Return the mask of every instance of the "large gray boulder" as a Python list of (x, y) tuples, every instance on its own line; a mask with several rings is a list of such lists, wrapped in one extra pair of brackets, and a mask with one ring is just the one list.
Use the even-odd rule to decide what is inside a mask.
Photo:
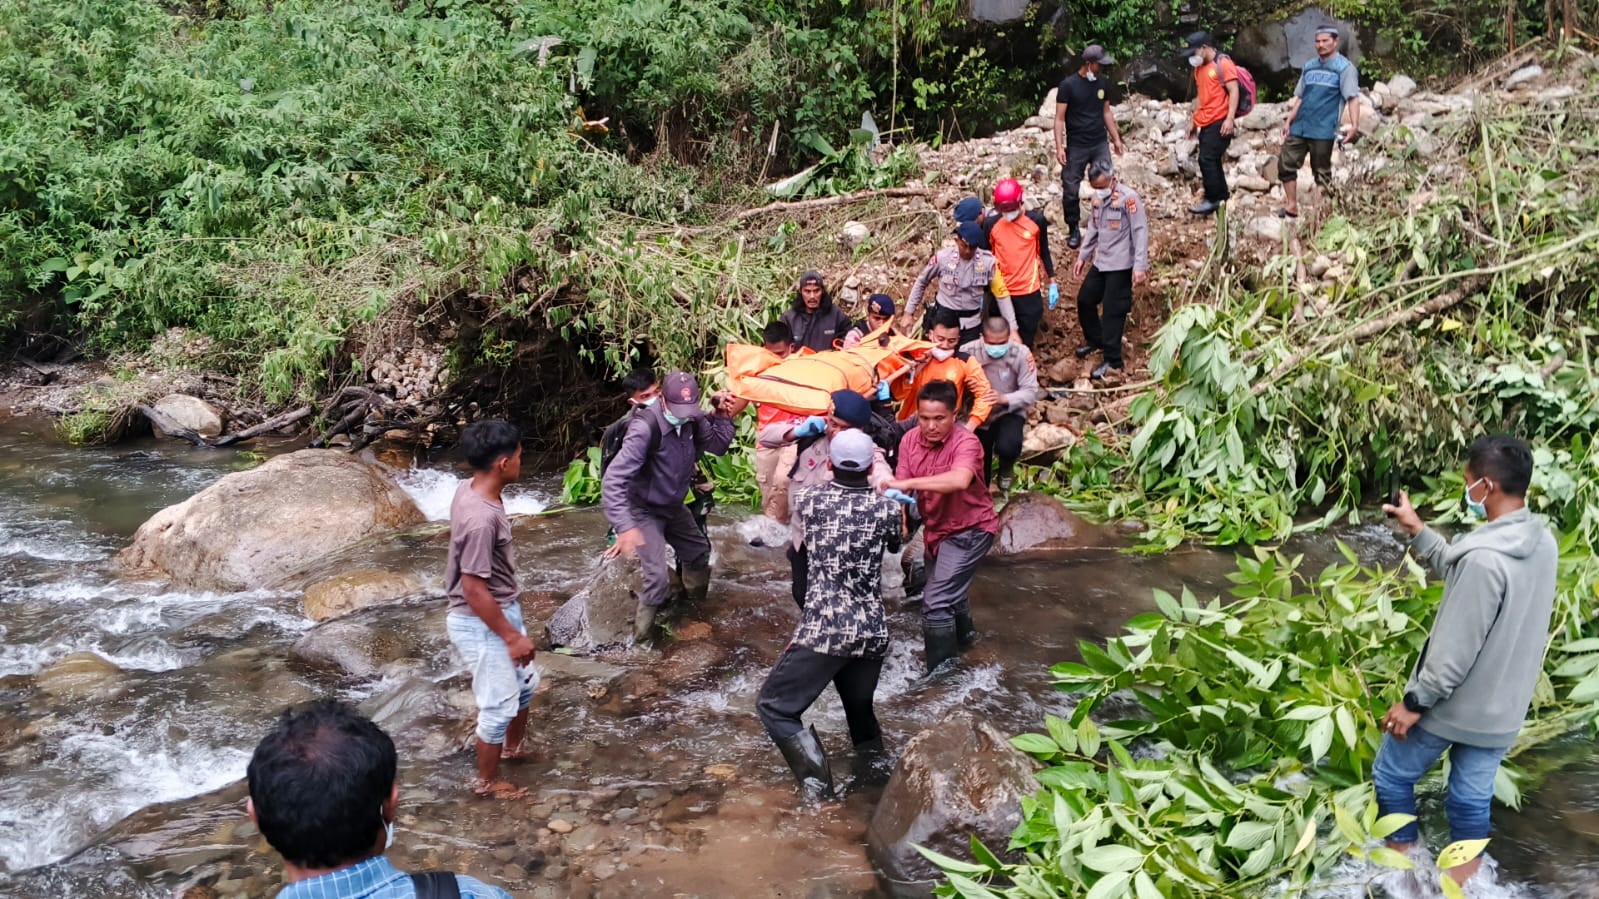
[(617, 557), (600, 561), (587, 586), (561, 606), (551, 617), (546, 626), (551, 645), (582, 651), (623, 644), (631, 639), (634, 616), (642, 586), (642, 574), (637, 561)]
[(230, 474), (189, 499), (161, 510), (138, 529), (130, 546), (119, 554), (118, 561), (133, 573), (168, 578), (183, 588), (241, 590), (268, 586), (364, 539), (422, 523), (425, 518), (412, 500), (377, 466), (334, 450), (304, 450), (274, 458), (254, 469)]
[(176, 425), (208, 439), (221, 436), (224, 426), (224, 414), (208, 402), (185, 394), (169, 394), (154, 403), (154, 410)]
[(970, 857), (970, 838), (974, 835), (994, 852), (1002, 854), (1021, 819), (1020, 801), (1038, 790), (1032, 759), (1011, 746), (1004, 733), (963, 711), (914, 737), (905, 747), (868, 828), (868, 854), (887, 893), (897, 899), (929, 896), (941, 873), (913, 847), (920, 846), (956, 858)]
[(1290, 92), (1297, 83), (1300, 71), (1306, 62), (1316, 57), (1314, 41), (1316, 29), (1326, 24), (1335, 24), (1341, 31), (1341, 52), (1353, 62), (1359, 63), (1363, 54), (1358, 26), (1351, 22), (1339, 20), (1324, 9), (1311, 5), (1284, 17), (1261, 19), (1241, 30), (1233, 42), (1233, 55), (1239, 63), (1249, 68), (1259, 84)]

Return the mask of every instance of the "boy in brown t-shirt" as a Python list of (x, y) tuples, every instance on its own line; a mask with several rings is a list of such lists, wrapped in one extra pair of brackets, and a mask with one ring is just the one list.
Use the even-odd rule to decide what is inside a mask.
[(472, 423), (462, 434), (462, 444), (474, 474), (459, 486), (452, 502), (450, 540), (445, 576), (449, 610), (447, 625), (449, 639), (472, 673), (472, 691), (479, 709), (476, 731), (477, 778), (474, 791), (495, 798), (519, 798), (527, 791), (497, 777), (501, 758), (523, 758), (522, 745), (535, 679), (524, 678), (524, 668), (532, 663), (535, 648), (525, 633), (509, 524), (501, 496), (504, 487), (519, 478), (521, 457), (520, 432), (504, 421), (489, 420)]

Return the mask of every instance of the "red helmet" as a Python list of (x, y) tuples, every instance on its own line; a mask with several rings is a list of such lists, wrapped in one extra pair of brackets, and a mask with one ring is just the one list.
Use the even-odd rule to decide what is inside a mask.
[(1013, 178), (1007, 178), (999, 181), (995, 186), (993, 198), (995, 208), (1002, 212), (1008, 212), (1020, 206), (1023, 198), (1023, 188), (1019, 181)]

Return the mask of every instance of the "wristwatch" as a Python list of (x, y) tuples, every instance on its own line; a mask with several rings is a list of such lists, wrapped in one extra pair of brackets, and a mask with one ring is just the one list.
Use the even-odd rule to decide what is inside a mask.
[(1429, 707), (1422, 705), (1412, 691), (1407, 691), (1404, 695), (1402, 699), (1403, 704), (1408, 711), (1415, 714), (1423, 714), (1429, 711)]

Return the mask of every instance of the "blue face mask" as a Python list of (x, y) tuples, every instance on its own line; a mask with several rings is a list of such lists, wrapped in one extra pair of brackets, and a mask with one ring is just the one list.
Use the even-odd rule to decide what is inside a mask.
[(669, 425), (675, 428), (679, 427), (687, 421), (687, 419), (681, 419), (674, 415), (668, 410), (663, 410), (665, 418)]
[(990, 344), (985, 344), (985, 351), (990, 358), (998, 359), (1003, 357), (1008, 352), (1009, 344), (1002, 344), (998, 345)]
[(635, 403), (638, 408), (650, 408), (656, 403), (659, 398), (658, 396), (644, 401)]
[(1487, 478), (1481, 478), (1466, 487), (1464, 493), (1465, 505), (1472, 516), (1479, 521), (1487, 518), (1487, 509), (1485, 503), (1487, 493), (1482, 501), (1474, 501), (1471, 495), (1474, 488), (1478, 485), (1486, 482)]

